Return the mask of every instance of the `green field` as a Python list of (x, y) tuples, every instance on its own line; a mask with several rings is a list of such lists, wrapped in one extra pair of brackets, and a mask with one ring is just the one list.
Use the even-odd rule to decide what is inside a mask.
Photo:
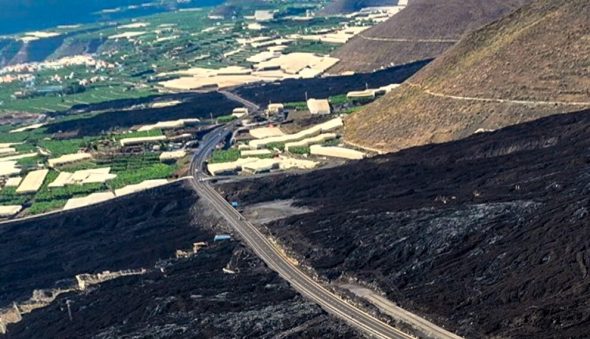
[(297, 147), (291, 147), (289, 148), (289, 152), (293, 154), (297, 154), (302, 155), (311, 153), (310, 152), (310, 147), (308, 146), (299, 146)]
[[(52, 59), (66, 56), (68, 47), (89, 44), (97, 40), (104, 41), (95, 54), (95, 59), (108, 64), (103, 68), (69, 65), (62, 68), (45, 67), (29, 71), (29, 80), (0, 84), (0, 116), (11, 116), (15, 113), (44, 113), (47, 117), (27, 117), (30, 122), (13, 122), (9, 125), (0, 126), (0, 143), (23, 143), (14, 146), (19, 154), (39, 151), (44, 154), (18, 160), (23, 176), (30, 170), (47, 166), (47, 159), (82, 151), (92, 152), (96, 158), (51, 170), (40, 191), (32, 195), (17, 195), (14, 188), (0, 189), (0, 205), (25, 205), (27, 214), (36, 214), (62, 208), (69, 198), (85, 196), (92, 193), (116, 189), (147, 180), (175, 177), (186, 164), (184, 160), (169, 165), (159, 162), (159, 155), (147, 147), (137, 150), (141, 154), (123, 155), (117, 141), (123, 138), (158, 136), (163, 134), (161, 130), (143, 132), (111, 131), (92, 137), (78, 137), (74, 131), (66, 131), (50, 134), (47, 127), (19, 133), (8, 132), (23, 125), (39, 121), (49, 124), (71, 120), (92, 118), (105, 111), (78, 112), (71, 107), (121, 99), (141, 98), (159, 93), (158, 82), (161, 74), (199, 66), (213, 68), (238, 65), (249, 68), (252, 64), (246, 58), (267, 49), (237, 44), (237, 38), (246, 39), (261, 36), (287, 36), (293, 34), (307, 34), (321, 29), (341, 27), (351, 20), (344, 17), (318, 17), (308, 21), (291, 20), (286, 17), (304, 14), (307, 9), (315, 11), (326, 1), (300, 0), (286, 0), (263, 2), (245, 2), (234, 17), (221, 20), (208, 19), (208, 10), (194, 11), (175, 11), (137, 18), (137, 21), (149, 23), (149, 27), (138, 29), (147, 32), (134, 40), (107, 38), (124, 30), (104, 23), (83, 25), (78, 28), (56, 29), (61, 32), (77, 33), (68, 37), (64, 45), (53, 52)], [(109, 166), (117, 178), (104, 184), (92, 184), (52, 188), (47, 187), (62, 171), (72, 171)], [(244, 17), (261, 8), (277, 10), (277, 20), (265, 24), (264, 31), (253, 31), (246, 29), (248, 21)], [(296, 41), (290, 45), (285, 52), (307, 52), (327, 55), (339, 46), (320, 42)], [(210, 163), (236, 161), (241, 155), (237, 149), (213, 151)], [(286, 108), (307, 110), (305, 102), (287, 103)], [(216, 118), (216, 123), (227, 123), (236, 119), (232, 114)], [(333, 104), (346, 104), (345, 95), (329, 98)], [(309, 148), (295, 148), (291, 153), (304, 154), (309, 152)], [(223, 55), (240, 47), (244, 50), (228, 58)], [(270, 144), (267, 148), (284, 150), (284, 144)], [(129, 24), (131, 20), (122, 20), (118, 25)], [(274, 155), (259, 156), (265, 159)], [(16, 72), (21, 75), (27, 72)]]
[(240, 151), (236, 149), (230, 149), (228, 150), (215, 150), (212, 154), (209, 160), (209, 163), (219, 163), (230, 162), (238, 160), (240, 157)]

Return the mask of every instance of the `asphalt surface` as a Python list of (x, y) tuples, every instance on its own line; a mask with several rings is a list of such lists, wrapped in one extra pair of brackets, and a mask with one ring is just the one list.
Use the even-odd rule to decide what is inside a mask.
[(222, 90), (218, 92), (222, 94), (225, 96), (230, 100), (241, 103), (243, 105), (251, 112), (254, 112), (260, 110), (260, 106), (235, 94), (231, 92)]
[(249, 222), (204, 180), (209, 176), (203, 170), (203, 165), (209, 155), (215, 148), (235, 126), (230, 124), (213, 131), (204, 138), (199, 148), (192, 159), (190, 170), (193, 177), (192, 184), (202, 199), (207, 200), (224, 218), (246, 243), (267, 265), (290, 283), (295, 290), (316, 303), (329, 313), (335, 315), (364, 333), (377, 338), (412, 338), (414, 337), (392, 327), (349, 303), (327, 289), (320, 283), (311, 278), (293, 264), (253, 225)]

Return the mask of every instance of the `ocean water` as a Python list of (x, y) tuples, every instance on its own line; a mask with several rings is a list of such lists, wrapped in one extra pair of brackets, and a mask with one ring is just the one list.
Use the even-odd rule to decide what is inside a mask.
[[(180, 3), (176, 0), (0, 0), (0, 35), (12, 34), (16, 33), (46, 29), (60, 25), (69, 25), (114, 20), (137, 17), (180, 8), (208, 6), (216, 5), (224, 2), (224, 0), (192, 0)], [(121, 8), (118, 12), (100, 13), (103, 9)], [(148, 7), (140, 6), (149, 3), (157, 5)], [(127, 6), (139, 6), (131, 9)]]

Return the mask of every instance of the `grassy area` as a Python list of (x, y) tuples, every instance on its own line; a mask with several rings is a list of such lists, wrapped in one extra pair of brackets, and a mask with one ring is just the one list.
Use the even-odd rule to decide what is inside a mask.
[(78, 139), (56, 140), (39, 140), (37, 143), (39, 146), (47, 150), (51, 153), (51, 157), (57, 157), (68, 154), (76, 153), (81, 149), (79, 148), (89, 147), (92, 142), (96, 140), (96, 138), (87, 137)]
[(284, 151), (285, 149), (285, 144), (283, 143), (270, 143), (266, 145), (266, 149), (267, 148), (271, 150), (277, 149), (281, 151)]
[(108, 185), (111, 189), (117, 189), (126, 186), (140, 183), (146, 180), (165, 179), (170, 177), (178, 170), (177, 166), (159, 163), (136, 170), (128, 170), (117, 173), (117, 178), (109, 182)]
[(88, 88), (85, 92), (63, 96), (63, 97), (52, 95), (23, 99), (15, 99), (10, 96), (18, 89), (13, 89), (7, 88), (0, 90), (0, 100), (4, 103), (0, 107), (0, 112), (21, 111), (35, 113), (40, 113), (62, 111), (70, 109), (73, 105), (95, 103), (124, 98), (138, 98), (153, 94), (152, 90), (148, 88), (139, 89), (135, 88), (129, 89), (125, 85), (116, 84), (104, 86), (96, 86)]
[(236, 149), (231, 149), (227, 150), (215, 150), (212, 154), (209, 163), (217, 163), (230, 162), (238, 160), (240, 157), (240, 151)]
[(338, 95), (329, 97), (329, 102), (333, 105), (342, 105), (348, 103), (349, 101), (346, 95), (347, 94), (342, 94)]
[(8, 132), (16, 127), (10, 126), (2, 126), (0, 129), (0, 143), (17, 143), (27, 141), (34, 141), (38, 140), (47, 136), (44, 128), (40, 128), (35, 130), (23, 132), (15, 133), (10, 133)]
[(308, 146), (299, 146), (297, 147), (291, 147), (289, 148), (289, 152), (293, 154), (297, 154), (302, 155), (311, 153), (310, 152), (310, 147)]
[(128, 155), (119, 155), (112, 157), (107, 158), (103, 158), (96, 160), (97, 167), (111, 167), (111, 171), (115, 173), (138, 170), (160, 163), (159, 158), (159, 154), (150, 152), (149, 153)]
[(40, 156), (36, 156), (34, 157), (24, 158), (17, 160), (17, 164), (21, 166), (24, 169), (32, 169), (36, 167), (39, 163), (43, 163), (45, 161), (45, 157)]
[(169, 165), (160, 163), (158, 153), (146, 153), (138, 155), (122, 155), (111, 158), (104, 158), (97, 161), (97, 166), (107, 166), (111, 167), (111, 172), (117, 175), (117, 178), (107, 183), (110, 188), (116, 189), (133, 184), (137, 184), (145, 180), (161, 179), (170, 178), (179, 169), (176, 164)]
[(338, 46), (337, 44), (333, 44), (315, 41), (297, 41), (291, 44), (290, 44), (288, 48), (283, 52), (286, 53), (300, 52), (307, 53), (314, 53), (320, 55), (326, 55), (332, 53)]
[(163, 134), (161, 130), (151, 130), (149, 131), (138, 131), (122, 134), (114, 134), (113, 137), (116, 141), (123, 139), (132, 138), (136, 138), (151, 137), (164, 135)]
[(30, 196), (26, 195), (21, 195), (16, 193), (16, 188), (12, 187), (4, 187), (0, 192), (0, 205), (6, 206), (9, 205), (23, 205), (29, 200)]
[(59, 169), (59, 171), (71, 172), (75, 172), (81, 170), (85, 170), (89, 169), (98, 168), (99, 167), (97, 163), (95, 161), (91, 160), (85, 160), (87, 161), (83, 161), (70, 164), (66, 164), (62, 166), (59, 166), (55, 169)]
[(61, 209), (64, 207), (67, 202), (67, 200), (55, 200), (51, 201), (35, 202), (25, 211), (29, 214), (33, 215), (45, 213)]
[(67, 200), (71, 198), (77, 197), (81, 197), (89, 195), (89, 194), (105, 190), (106, 186), (103, 184), (86, 184), (82, 185), (68, 185), (63, 187), (51, 188), (45, 188), (40, 190), (35, 196), (35, 203), (44, 202), (49, 202), (57, 200)]
[(339, 139), (333, 139), (331, 140), (326, 141), (320, 145), (324, 146), (338, 146), (341, 142), (341, 140)]
[(340, 113), (347, 114), (351, 114), (361, 110), (364, 107), (360, 106), (356, 106), (358, 107), (351, 107), (344, 110)]
[(274, 153), (272, 154), (264, 154), (251, 156), (253, 157), (261, 159), (272, 159), (276, 154)]
[(302, 101), (303, 102), (295, 102), (285, 103), (284, 106), (285, 110), (286, 109), (307, 110), (307, 103)]
[(21, 144), (15, 145), (13, 147), (15, 148), (18, 153), (31, 153), (36, 151), (36, 147), (33, 145), (29, 143), (25, 143)]
[(228, 115), (224, 116), (221, 116), (217, 118), (217, 122), (220, 123), (227, 123), (233, 121), (237, 119), (237, 117), (232, 115)]

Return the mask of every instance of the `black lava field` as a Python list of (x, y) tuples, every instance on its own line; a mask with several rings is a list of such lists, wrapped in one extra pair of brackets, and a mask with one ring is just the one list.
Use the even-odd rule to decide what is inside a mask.
[[(116, 100), (99, 104), (73, 107), (78, 112), (87, 112), (99, 110), (109, 110), (106, 112), (97, 114), (90, 118), (70, 120), (48, 125), (46, 130), (50, 133), (67, 132), (76, 132), (79, 136), (96, 135), (115, 128), (128, 128), (140, 124), (149, 124), (161, 121), (191, 118), (208, 118), (212, 115), (216, 117), (231, 114), (232, 110), (239, 105), (217, 92), (203, 93), (183, 94), (135, 99)], [(157, 108), (134, 108), (134, 106), (155, 102), (157, 98), (158, 101), (175, 100), (182, 100), (181, 104), (173, 106)]]
[[(35, 289), (62, 288), (73, 280), (76, 274), (146, 268), (146, 274), (118, 278), (94, 285), (82, 292), (74, 291), (60, 295), (48, 305), (23, 315), (22, 321), (7, 325), (6, 338), (33, 338), (42, 333), (43, 337), (72, 338), (150, 337), (154, 338), (235, 337), (269, 337), (279, 334), (283, 337), (359, 337), (355, 331), (330, 317), (316, 305), (305, 300), (238, 241), (213, 242), (214, 234), (226, 231), (215, 215), (202, 203), (185, 181), (173, 184), (79, 210), (1, 226), (0, 275), (0, 309), (30, 298)], [(176, 259), (176, 250), (191, 251), (194, 242), (209, 243), (192, 256)]]
[(325, 278), (335, 281), (356, 278), (385, 292), (390, 300), (466, 337), (526, 337), (530, 338), (585, 337), (590, 333), (590, 279), (588, 272), (590, 265), (590, 110), (566, 115), (558, 115), (449, 143), (415, 148), (304, 175), (271, 176), (260, 180), (229, 184), (218, 188), (230, 198), (249, 204), (280, 199), (297, 199), (297, 203), (316, 211), (266, 224), (267, 230), (301, 260), (312, 266)]
[(330, 96), (345, 94), (350, 91), (361, 90), (365, 90), (367, 86), (371, 89), (396, 83), (401, 83), (410, 77), (428, 64), (432, 60), (424, 60), (404, 65), (396, 66), (371, 73), (361, 73), (352, 75), (332, 76), (309, 79), (292, 79), (274, 83), (246, 85), (236, 89), (235, 93), (260, 105), (266, 105), (270, 102), (278, 103), (304, 101), (306, 98), (306, 93), (309, 98), (326, 98)]

